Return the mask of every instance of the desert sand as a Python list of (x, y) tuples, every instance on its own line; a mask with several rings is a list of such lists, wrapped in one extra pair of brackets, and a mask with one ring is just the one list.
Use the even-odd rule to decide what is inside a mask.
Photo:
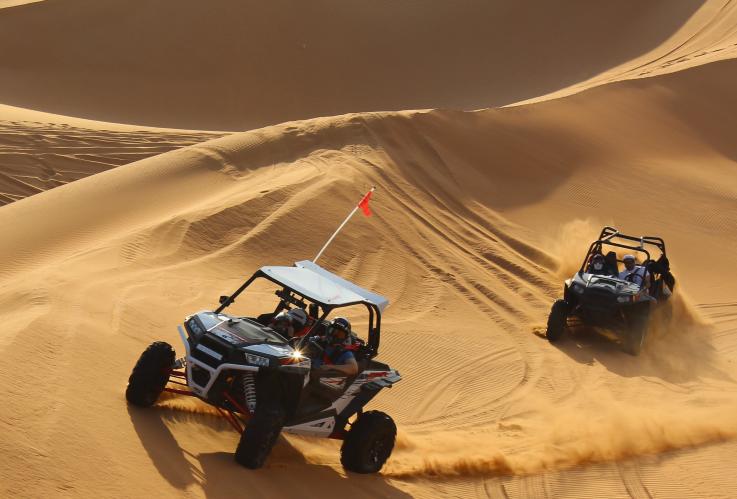
[[(731, 1), (514, 2), (324, 1), (308, 5), (296, 2), (49, 0), (0, 4), (0, 225), (0, 353), (0, 497), (734, 497), (737, 493), (737, 364), (737, 60), (737, 4)], [(321, 259), (322, 266), (388, 297), (379, 358), (397, 368), (405, 379), (370, 404), (395, 418), (400, 433), (393, 456), (378, 476), (347, 475), (340, 466), (337, 442), (282, 436), (264, 470), (241, 469), (231, 458), (239, 436), (205, 404), (168, 396), (148, 411), (127, 406), (124, 395), (128, 375), (142, 349), (157, 339), (181, 348), (175, 326), (194, 311), (210, 308), (260, 266), (311, 258), (369, 186), (376, 185), (371, 218), (355, 217)], [(664, 238), (678, 283), (674, 327), (655, 326), (643, 355), (631, 358), (600, 335), (574, 335), (553, 346), (542, 336), (549, 307), (602, 225)]]

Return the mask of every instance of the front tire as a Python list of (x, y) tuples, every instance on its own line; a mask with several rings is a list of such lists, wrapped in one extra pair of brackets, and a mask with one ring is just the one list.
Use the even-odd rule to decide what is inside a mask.
[(126, 392), (126, 398), (131, 404), (142, 407), (149, 407), (157, 401), (168, 381), (170, 372), (175, 360), (175, 351), (167, 342), (154, 342), (140, 356), (130, 376)]
[(641, 352), (644, 346), (645, 341), (648, 328), (649, 316), (648, 310), (641, 310), (633, 312), (628, 318), (628, 327), (624, 334), (623, 343), (623, 350), (627, 353), (634, 356), (638, 356)]
[(341, 447), (341, 462), (346, 470), (364, 474), (378, 472), (383, 466), (391, 454), (395, 443), (396, 435), (396, 426), (391, 417), (381, 411), (369, 411), (360, 415), (352, 425)]
[(567, 323), (569, 307), (565, 300), (560, 299), (555, 301), (551, 308), (547, 323), (546, 338), (552, 343), (560, 339), (564, 333)]
[(257, 406), (256, 411), (243, 432), (235, 453), (235, 460), (246, 468), (253, 469), (261, 468), (264, 464), (279, 436), (285, 420), (285, 414), (282, 408), (265, 408), (261, 409)]

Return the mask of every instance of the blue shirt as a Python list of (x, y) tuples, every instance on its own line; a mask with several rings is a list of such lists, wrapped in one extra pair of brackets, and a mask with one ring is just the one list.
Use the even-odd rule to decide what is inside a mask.
[[(324, 356), (332, 357), (337, 347), (331, 346), (327, 346), (325, 349), (324, 354), (319, 356), (320, 357), (316, 359), (312, 359), (311, 364), (312, 368), (316, 368), (324, 364)], [(333, 364), (334, 365), (343, 365), (347, 363), (350, 359), (355, 359), (353, 352), (349, 350), (344, 350), (337, 358)]]

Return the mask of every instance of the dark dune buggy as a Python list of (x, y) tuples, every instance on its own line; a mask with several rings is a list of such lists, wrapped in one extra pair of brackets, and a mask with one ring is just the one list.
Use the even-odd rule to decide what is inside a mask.
[[(569, 325), (579, 325), (608, 328), (616, 333), (625, 351), (638, 356), (644, 344), (650, 319), (654, 309), (670, 306), (669, 300), (675, 285), (675, 279), (671, 273), (663, 239), (649, 236), (632, 236), (620, 233), (617, 229), (608, 226), (603, 228), (597, 240), (591, 243), (580, 269), (573, 277), (565, 281), (563, 298), (553, 304), (547, 323), (546, 337), (552, 342), (557, 341)], [(649, 275), (649, 283), (640, 283), (638, 279), (622, 279), (618, 278), (617, 259), (614, 251), (617, 247), (642, 255), (643, 266)], [(608, 253), (610, 269), (609, 275), (592, 269), (594, 255), (604, 255), (605, 249)], [(657, 254), (651, 256), (651, 250)]]
[[(235, 454), (236, 462), (255, 470), (263, 465), (281, 431), (342, 440), (341, 461), (346, 470), (361, 473), (377, 473), (391, 454), (395, 441), (396, 427), (392, 419), (382, 411), (363, 411), (365, 405), (384, 388), (390, 387), (401, 379), (398, 372), (374, 359), (378, 353), (382, 310), (389, 304), (386, 299), (349, 282), (309, 261), (302, 261), (292, 267), (264, 266), (231, 295), (220, 297), (220, 306), (214, 311), (203, 311), (187, 317), (179, 332), (187, 355), (176, 361), (174, 349), (165, 342), (154, 342), (141, 355), (130, 376), (125, 398), (132, 404), (145, 407), (153, 405), (163, 391), (198, 397), (217, 409), (241, 435)], [(311, 361), (305, 350), (315, 346), (314, 338), (327, 326), (326, 317), (337, 309), (353, 305), (365, 306), (368, 317), (368, 342), (355, 338), (357, 347), (354, 352), (359, 368), (358, 375), (349, 377), (336, 371), (311, 375)], [(264, 279), (276, 285), (279, 300), (274, 311), (255, 317), (227, 315), (222, 311), (255, 281), (263, 283)], [(267, 326), (275, 314), (292, 306), (311, 311), (311, 327), (305, 336), (289, 341)]]

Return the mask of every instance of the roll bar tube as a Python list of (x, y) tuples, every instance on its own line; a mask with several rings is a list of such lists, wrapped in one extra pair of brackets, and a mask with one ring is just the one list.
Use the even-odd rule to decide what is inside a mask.
[[(654, 236), (642, 236), (638, 237), (620, 233), (616, 228), (609, 226), (605, 226), (602, 230), (597, 240), (591, 243), (579, 270), (579, 275), (584, 272), (592, 254), (596, 251), (601, 252), (603, 245), (618, 247), (646, 254), (647, 261), (651, 259), (650, 253), (645, 247), (646, 244), (657, 247), (661, 251), (662, 255), (666, 255), (666, 249), (664, 239)], [(612, 241), (616, 238), (639, 243), (639, 246), (629, 245), (622, 242)]]

